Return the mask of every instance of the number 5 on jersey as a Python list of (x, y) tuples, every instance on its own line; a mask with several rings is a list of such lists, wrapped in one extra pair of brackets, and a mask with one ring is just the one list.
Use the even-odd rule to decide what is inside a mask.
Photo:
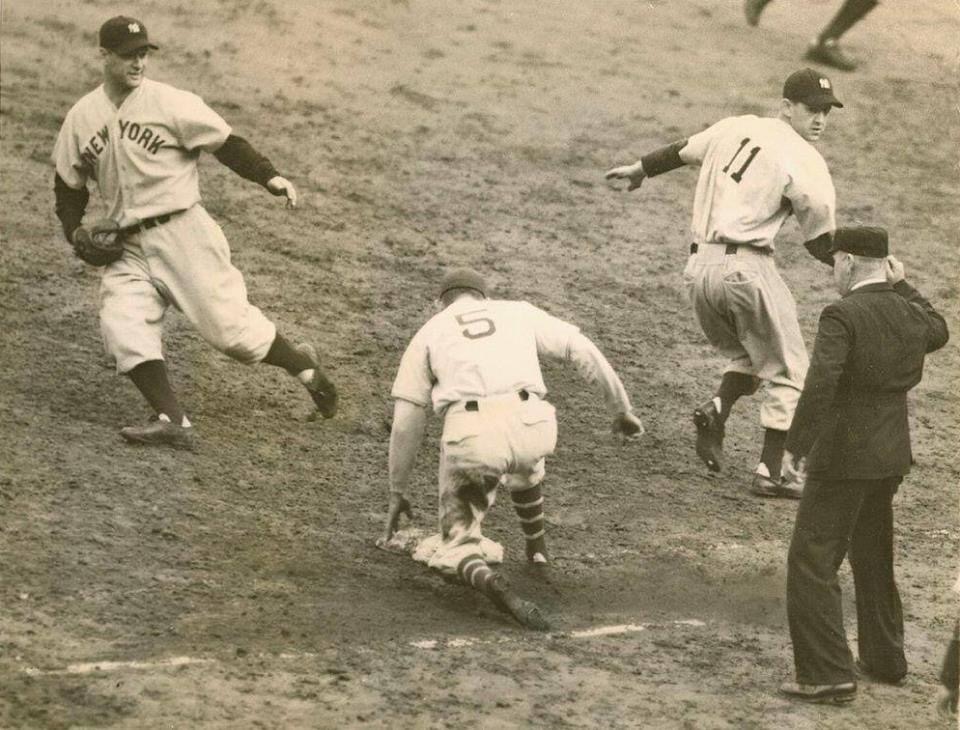
[(458, 315), (456, 317), (457, 322), (465, 327), (462, 331), (463, 336), (469, 339), (477, 339), (489, 336), (496, 332), (496, 327), (494, 322), (489, 317), (483, 316), (487, 314), (487, 309), (478, 309)]

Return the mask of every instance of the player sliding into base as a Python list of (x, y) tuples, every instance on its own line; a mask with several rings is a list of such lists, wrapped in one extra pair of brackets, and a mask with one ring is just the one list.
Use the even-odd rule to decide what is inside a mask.
[(696, 452), (711, 471), (720, 471), (726, 421), (736, 400), (757, 391), (763, 381), (768, 389), (759, 415), (766, 432), (750, 490), (758, 496), (800, 498), (802, 486), (780, 478), (784, 444), (800, 395), (809, 362), (799, 326), (794, 298), (776, 268), (773, 241), (789, 215), (795, 215), (810, 253), (824, 262), (835, 224), (835, 190), (826, 163), (812, 144), (822, 136), (831, 107), (841, 107), (829, 78), (809, 68), (791, 73), (785, 82), (777, 116), (768, 119), (750, 115), (725, 118), (701, 132), (648, 154), (634, 164), (614, 168), (605, 173), (608, 179), (629, 179), (628, 191), (638, 188), (644, 180), (685, 165), (700, 165), (693, 210), (691, 254), (684, 273), (697, 321), (710, 343), (729, 360), (715, 396), (693, 412), (697, 431)]
[(324, 418), (335, 415), (338, 393), (320, 368), (314, 348), (306, 343), (294, 348), (258, 308), (249, 303), (242, 273), (230, 263), (230, 249), (221, 229), (201, 205), (197, 165), (201, 152), (207, 151), (239, 175), (287, 198), (290, 208), (297, 204), (296, 188), (244, 139), (231, 133), (229, 125), (196, 95), (144, 77), (151, 44), (142, 21), (119, 15), (103, 23), (99, 33), (99, 51), (103, 65), (103, 84), (79, 100), (66, 116), (54, 149), (56, 212), (77, 255), (97, 267), (107, 262), (87, 254), (98, 225), (82, 225), (88, 201), (87, 181), (95, 181), (109, 210), (108, 217), (126, 241), (115, 259), (103, 268), (100, 291), (100, 326), (106, 350), (115, 361), (118, 373), (128, 375), (156, 414), (148, 424), (123, 428), (120, 433), (127, 442), (192, 449), (196, 441), (193, 429), (170, 384), (162, 351), (162, 321), (169, 306), (176, 306), (208, 342), (231, 358), (247, 364), (263, 362), (280, 367), (301, 381)]
[(540, 631), (550, 627), (537, 606), (518, 597), (489, 566), (502, 558), (502, 548), (481, 534), (481, 522), (493, 503), (500, 483), (508, 488), (525, 536), (528, 562), (538, 566), (547, 563), (541, 483), (545, 473), (545, 457), (553, 452), (558, 434), (554, 407), (544, 399), (546, 392), (538, 357), (544, 355), (573, 362), (586, 380), (600, 384), (613, 420), (612, 431), (624, 438), (637, 437), (644, 432), (620, 380), (598, 348), (575, 327), (526, 302), (487, 299), (488, 285), (481, 275), (469, 269), (455, 269), (444, 276), (438, 294), (440, 310), (416, 334), (405, 350), (392, 390), (395, 405), (389, 453), (390, 498), (386, 525), (377, 545), (388, 546), (403, 512), (411, 517), (406, 491), (424, 435), (428, 405), (444, 418), (439, 469), (439, 536), (425, 540), (417, 552), (430, 567), (477, 589), (524, 626)]

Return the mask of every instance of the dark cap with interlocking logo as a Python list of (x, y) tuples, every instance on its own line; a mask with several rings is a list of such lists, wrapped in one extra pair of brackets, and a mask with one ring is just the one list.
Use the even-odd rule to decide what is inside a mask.
[(106, 21), (101, 27), (99, 33), (99, 46), (120, 55), (127, 55), (143, 48), (157, 49), (158, 47), (149, 41), (146, 28), (139, 20), (125, 16), (116, 16)]
[(785, 81), (783, 89), (783, 97), (794, 102), (801, 102), (811, 107), (825, 107), (829, 106), (844, 107), (834, 94), (832, 83), (828, 77), (810, 68), (805, 68), (791, 74)]

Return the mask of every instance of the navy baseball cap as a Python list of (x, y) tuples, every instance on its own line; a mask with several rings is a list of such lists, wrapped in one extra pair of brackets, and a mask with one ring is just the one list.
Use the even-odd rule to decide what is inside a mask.
[(116, 16), (106, 21), (101, 27), (99, 33), (99, 46), (120, 55), (127, 55), (143, 48), (157, 49), (158, 47), (149, 41), (146, 28), (141, 21), (125, 16)]
[(791, 74), (785, 81), (783, 89), (783, 97), (794, 102), (801, 102), (811, 107), (823, 107), (830, 106), (843, 107), (842, 103), (835, 97), (832, 83), (828, 77), (810, 68), (805, 68)]
[(483, 276), (471, 269), (467, 268), (458, 268), (447, 272), (442, 279), (438, 295), (438, 299), (443, 297), (446, 292), (452, 289), (471, 289), (476, 291), (486, 297), (487, 293), (487, 284)]
[(884, 228), (860, 226), (840, 228), (836, 229), (830, 249), (830, 253), (837, 251), (843, 251), (854, 255), (871, 258), (885, 258), (888, 254), (888, 233)]

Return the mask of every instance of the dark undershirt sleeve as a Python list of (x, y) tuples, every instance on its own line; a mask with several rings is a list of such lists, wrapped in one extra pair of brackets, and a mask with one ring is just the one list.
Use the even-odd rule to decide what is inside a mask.
[(832, 233), (826, 233), (804, 243), (805, 247), (811, 255), (823, 263), (829, 266), (833, 267), (833, 259), (832, 255), (829, 251), (833, 238)]
[(72, 244), (72, 234), (81, 224), (89, 198), (89, 194), (86, 188), (76, 189), (69, 187), (59, 174), (55, 173), (54, 185), (55, 199), (55, 212), (61, 222), (66, 239)]
[(668, 145), (643, 156), (641, 160), (644, 172), (647, 177), (653, 177), (683, 166), (685, 164), (679, 155), (680, 150), (687, 144), (688, 139), (682, 139)]
[(247, 140), (239, 136), (231, 134), (220, 148), (213, 154), (219, 161), (240, 176), (266, 187), (268, 181), (279, 174), (270, 161), (254, 149)]

